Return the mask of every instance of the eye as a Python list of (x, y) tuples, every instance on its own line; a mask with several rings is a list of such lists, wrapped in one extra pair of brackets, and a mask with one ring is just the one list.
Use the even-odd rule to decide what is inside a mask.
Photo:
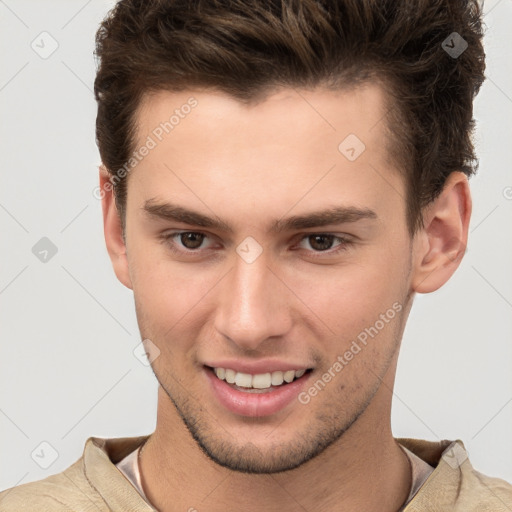
[[(161, 239), (172, 253), (183, 255), (198, 256), (212, 248), (214, 243), (211, 237), (205, 233), (192, 231), (182, 231), (178, 232), (168, 232), (161, 235)], [(297, 247), (306, 251), (310, 257), (325, 257), (337, 255), (341, 252), (347, 250), (353, 243), (352, 239), (327, 233), (311, 233), (302, 236)]]
[(200, 232), (186, 231), (181, 232), (167, 233), (162, 236), (163, 241), (170, 247), (172, 251), (179, 252), (193, 252), (201, 249), (205, 249), (205, 247), (201, 247), (203, 243), (208, 237), (206, 234)]
[[(349, 239), (331, 234), (319, 233), (309, 234), (303, 237), (299, 243), (299, 247), (308, 249), (303, 245), (307, 244), (312, 248), (314, 253), (320, 253), (335, 254), (348, 248), (353, 243)], [(334, 246), (335, 250), (330, 251)], [(337, 241), (337, 245), (332, 245)]]
[(185, 248), (190, 249), (198, 249), (204, 241), (205, 237), (204, 233), (190, 232), (184, 232), (178, 234), (179, 240)]

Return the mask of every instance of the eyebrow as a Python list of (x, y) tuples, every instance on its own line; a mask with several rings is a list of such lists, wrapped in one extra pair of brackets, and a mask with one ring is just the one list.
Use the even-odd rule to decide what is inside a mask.
[[(269, 232), (274, 233), (338, 224), (352, 223), (365, 219), (377, 220), (378, 216), (374, 211), (368, 208), (359, 208), (351, 206), (338, 206), (301, 215), (293, 216), (283, 219), (277, 219), (270, 225)], [(152, 199), (148, 199), (142, 208), (145, 213), (154, 218), (188, 224), (205, 228), (215, 229), (229, 233), (233, 233), (233, 228), (228, 224), (216, 216), (211, 217), (172, 203), (159, 203)]]

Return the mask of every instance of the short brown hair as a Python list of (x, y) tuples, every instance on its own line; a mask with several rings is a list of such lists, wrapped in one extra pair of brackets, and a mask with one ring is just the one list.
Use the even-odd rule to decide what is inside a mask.
[[(127, 173), (115, 174), (125, 165), (135, 148), (136, 138), (135, 114), (145, 93), (159, 90), (180, 91), (195, 87), (217, 89), (245, 102), (256, 101), (277, 86), (313, 88), (320, 85), (339, 89), (375, 80), (384, 85), (391, 99), (385, 123), (390, 136), (389, 155), (404, 177), (406, 186), (407, 225), (411, 236), (422, 226), (422, 209), (439, 195), (449, 174), (457, 169), (469, 176), (475, 173), (478, 165), (472, 142), (473, 121), (473, 100), (484, 79), (485, 62), (481, 8), (475, 0), (120, 0), (108, 14), (96, 34), (96, 53), (99, 63), (94, 89), (98, 105), (96, 136), (102, 162), (115, 180), (114, 187), (116, 202), (124, 227)], [(445, 50), (456, 44), (468, 47), (458, 56)]]

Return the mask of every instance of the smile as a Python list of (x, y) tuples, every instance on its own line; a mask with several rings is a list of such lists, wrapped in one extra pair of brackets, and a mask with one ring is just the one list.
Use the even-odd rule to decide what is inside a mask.
[[(260, 417), (269, 416), (275, 414), (297, 402), (298, 395), (302, 392), (314, 369), (304, 368), (281, 370), (274, 369), (279, 367), (276, 361), (267, 366), (270, 371), (259, 373), (247, 373), (247, 365), (239, 364), (246, 367), (244, 372), (225, 367), (204, 365), (204, 374), (209, 384), (209, 390), (212, 394), (213, 400), (227, 410), (239, 416)], [(261, 364), (258, 370), (260, 372), (267, 367)]]
[(232, 384), (234, 388), (240, 388), (262, 390), (269, 390), (272, 388), (281, 386), (292, 382), (301, 377), (306, 373), (307, 369), (267, 372), (265, 373), (253, 374), (238, 372), (232, 369), (226, 368), (221, 368), (217, 367), (212, 369), (219, 380), (225, 381), (229, 384)]

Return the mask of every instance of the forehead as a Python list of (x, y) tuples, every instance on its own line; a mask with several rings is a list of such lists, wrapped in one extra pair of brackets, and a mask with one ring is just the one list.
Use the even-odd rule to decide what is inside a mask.
[[(209, 90), (195, 90), (176, 92), (161, 91), (145, 97), (137, 113), (137, 143), (139, 147), (152, 139), (152, 150), (137, 166), (132, 176), (139, 185), (144, 184), (145, 200), (156, 197), (177, 203), (182, 195), (204, 209), (204, 204), (232, 203), (241, 197), (261, 211), (282, 210), (300, 200), (302, 207), (317, 207), (319, 201), (373, 208), (385, 193), (391, 202), (403, 201), (403, 184), (400, 175), (389, 161), (386, 116), (388, 106), (386, 94), (379, 84), (368, 84), (349, 89), (336, 91), (324, 89), (305, 90), (288, 88), (277, 89), (259, 101), (245, 104), (221, 92)], [(276, 208), (276, 201), (283, 202)]]
[(219, 91), (211, 90), (193, 90), (177, 92), (158, 91), (144, 96), (137, 112), (136, 119), (138, 142), (142, 143), (146, 135), (156, 132), (156, 137), (164, 136), (168, 140), (174, 140), (178, 144), (194, 132), (196, 146), (220, 138), (229, 133), (231, 140), (224, 140), (223, 148), (228, 148), (238, 139), (243, 139), (250, 134), (253, 146), (275, 142), (289, 143), (306, 137), (313, 143), (319, 138), (326, 138), (335, 142), (341, 140), (350, 133), (359, 137), (373, 152), (384, 147), (386, 127), (385, 113), (389, 108), (389, 98), (379, 83), (368, 82), (362, 85), (339, 90), (320, 88), (309, 90), (282, 87), (266, 94), (263, 98), (246, 103)]

